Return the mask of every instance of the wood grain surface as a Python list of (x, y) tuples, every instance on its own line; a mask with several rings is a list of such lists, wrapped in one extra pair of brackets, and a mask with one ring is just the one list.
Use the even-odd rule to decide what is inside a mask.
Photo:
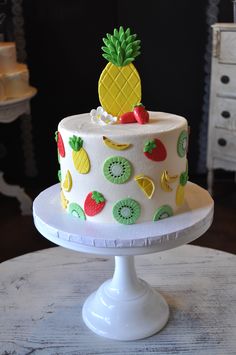
[(0, 355), (45, 354), (74, 354), (78, 355), (107, 354), (172, 354), (221, 355), (236, 354), (236, 256), (216, 250), (186, 245), (169, 251), (136, 257), (136, 267), (138, 275), (150, 284), (164, 296), (170, 307), (170, 318), (168, 324), (161, 332), (143, 340), (126, 342), (114, 341), (97, 336), (88, 329), (83, 322), (81, 313), (83, 304), (88, 295), (99, 287), (101, 283), (112, 276), (114, 264), (114, 257), (98, 257), (91, 255), (83, 254), (58, 247), (27, 254), (0, 264)]

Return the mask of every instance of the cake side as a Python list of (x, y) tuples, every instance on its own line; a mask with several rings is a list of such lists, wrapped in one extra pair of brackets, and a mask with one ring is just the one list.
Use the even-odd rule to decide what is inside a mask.
[[(67, 211), (89, 221), (108, 223), (120, 222), (125, 224), (140, 223), (153, 220), (157, 220), (176, 213), (184, 200), (184, 186), (187, 181), (187, 160), (186, 156), (187, 144), (187, 122), (185, 118), (170, 114), (158, 112), (150, 112), (150, 123), (144, 125), (134, 124), (105, 126), (101, 127), (92, 123), (89, 114), (67, 117), (59, 123), (57, 136), (60, 165), (61, 189), (62, 204)], [(73, 137), (79, 137), (82, 144), (78, 152), (74, 150), (76, 143)], [(77, 206), (78, 211), (73, 210), (73, 206)]]

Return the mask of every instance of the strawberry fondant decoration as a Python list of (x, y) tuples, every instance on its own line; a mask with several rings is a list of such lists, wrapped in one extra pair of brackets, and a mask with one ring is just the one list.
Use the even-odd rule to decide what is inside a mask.
[(101, 212), (105, 205), (105, 200), (104, 196), (100, 193), (96, 191), (93, 191), (88, 194), (85, 200), (84, 206), (84, 210), (87, 216), (93, 216)]
[(122, 124), (135, 123), (137, 122), (135, 117), (134, 112), (127, 112), (123, 114), (120, 117), (120, 123)]
[(55, 134), (55, 139), (57, 143), (58, 151), (61, 157), (65, 157), (65, 149), (63, 140), (61, 135), (59, 131), (58, 130)]
[(166, 158), (167, 154), (166, 149), (163, 143), (158, 139), (153, 139), (145, 142), (144, 149), (144, 155), (149, 159), (155, 161), (164, 161)]
[(136, 121), (140, 124), (145, 124), (149, 122), (149, 114), (147, 110), (146, 110), (144, 105), (140, 103), (140, 104), (134, 106), (134, 110), (133, 111)]

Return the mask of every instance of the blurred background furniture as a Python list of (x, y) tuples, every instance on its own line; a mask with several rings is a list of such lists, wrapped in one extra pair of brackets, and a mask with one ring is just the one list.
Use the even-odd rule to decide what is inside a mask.
[(221, 168), (236, 172), (236, 23), (217, 23), (213, 26), (212, 61), (211, 73), (210, 100), (208, 130), (208, 153), (207, 157), (208, 177), (208, 191), (212, 193), (214, 169)]
[[(0, 123), (11, 123), (25, 113), (28, 117), (30, 114), (30, 100), (36, 93), (36, 89), (32, 88), (32, 91), (25, 97), (18, 99), (4, 101), (0, 103)], [(0, 171), (0, 193), (10, 197), (16, 197), (20, 204), (20, 208), (22, 215), (32, 215), (32, 201), (30, 197), (25, 193), (24, 189), (19, 186), (15, 185), (10, 185), (6, 183), (3, 176), (3, 172)]]

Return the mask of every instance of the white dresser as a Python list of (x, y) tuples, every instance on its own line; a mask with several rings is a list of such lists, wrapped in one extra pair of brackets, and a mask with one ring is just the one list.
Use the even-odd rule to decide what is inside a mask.
[(236, 171), (236, 23), (217, 23), (212, 26), (213, 30), (212, 61), (210, 91), (210, 104), (209, 111), (208, 134), (207, 166), (208, 170), (208, 191), (212, 193), (214, 170), (220, 168), (227, 170)]

